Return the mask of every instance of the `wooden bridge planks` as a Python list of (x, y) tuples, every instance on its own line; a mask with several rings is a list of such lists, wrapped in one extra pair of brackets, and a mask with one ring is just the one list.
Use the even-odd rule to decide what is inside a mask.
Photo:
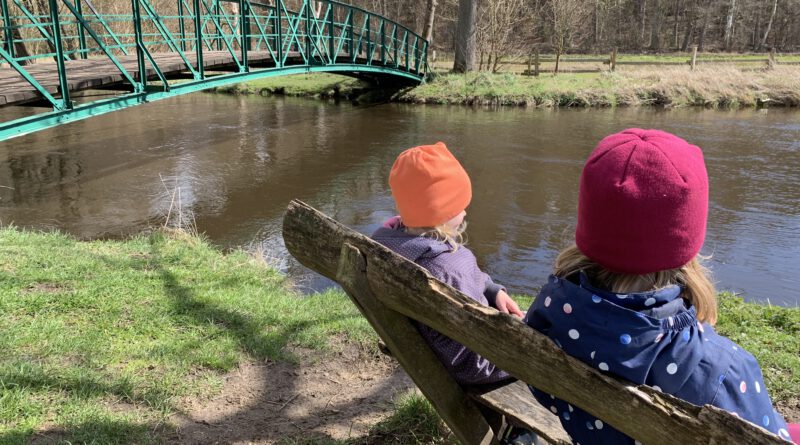
[[(65, 63), (70, 93), (73, 92), (123, 83), (124, 77), (110, 59), (104, 57), (82, 60), (70, 60)], [(0, 69), (0, 106), (18, 104), (43, 99), (34, 87), (12, 68), (6, 66)], [(55, 96), (60, 95), (59, 79), (56, 63), (38, 63), (24, 67), (48, 92)], [(181, 57), (176, 53), (157, 53), (152, 55), (164, 75), (169, 78), (189, 71)], [(236, 63), (228, 51), (208, 51), (203, 54), (205, 70), (221, 70), (235, 67)], [(138, 79), (138, 67), (136, 55), (116, 57), (133, 79)], [(250, 51), (248, 55), (249, 65), (272, 64), (272, 58), (268, 51)], [(192, 65), (196, 67), (196, 54), (187, 51), (186, 57)], [(157, 79), (156, 72), (148, 62), (147, 67), (148, 78)], [(289, 59), (297, 59), (299, 53), (289, 53)]]

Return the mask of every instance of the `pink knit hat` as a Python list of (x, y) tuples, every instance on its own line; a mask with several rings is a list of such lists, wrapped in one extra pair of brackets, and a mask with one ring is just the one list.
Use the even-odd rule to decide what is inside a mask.
[(657, 130), (628, 129), (603, 139), (588, 158), (581, 176), (576, 244), (582, 253), (605, 268), (615, 273), (644, 274), (681, 267), (699, 254), (705, 237), (708, 203), (708, 180), (702, 152), (699, 148), (671, 134)]

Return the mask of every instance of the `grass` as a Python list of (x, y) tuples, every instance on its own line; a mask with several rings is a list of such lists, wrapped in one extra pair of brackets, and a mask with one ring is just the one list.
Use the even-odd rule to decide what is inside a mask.
[(720, 296), (720, 315), (717, 330), (753, 354), (758, 360), (774, 402), (780, 404), (786, 402), (800, 403), (800, 308), (787, 308), (769, 305), (761, 305), (746, 303), (742, 297), (723, 292)]
[[(296, 360), (291, 351), (294, 345), (319, 350), (322, 358), (332, 349), (330, 337), (372, 346), (376, 335), (341, 291), (331, 291), (306, 299), (295, 294), (284, 277), (243, 251), (223, 254), (200, 238), (173, 231), (151, 233), (125, 241), (82, 241), (57, 233), (37, 233), (8, 228), (0, 231), (0, 444), (18, 444), (27, 442), (129, 444), (159, 443), (170, 428), (166, 421), (186, 397), (201, 400), (219, 392), (225, 374), (246, 360)], [(753, 353), (761, 363), (771, 395), (778, 403), (795, 404), (800, 390), (800, 309), (747, 304), (738, 296), (722, 294), (719, 330)], [(397, 400), (394, 415), (376, 425), (368, 436), (348, 442), (353, 444), (384, 443), (401, 444), (446, 443), (452, 439), (427, 401), (412, 393)], [(521, 307), (529, 307), (530, 298), (519, 296)]]
[(123, 242), (111, 241), (81, 242), (64, 235), (32, 233), (13, 229), (0, 229), (0, 440), (0, 444), (17, 444), (45, 431), (61, 440), (77, 443), (157, 443), (159, 428), (183, 397), (206, 397), (221, 387), (223, 374), (246, 360), (293, 360), (288, 345), (326, 350), (331, 335), (344, 335), (349, 341), (362, 342), (375, 334), (342, 292), (330, 292), (311, 298), (299, 298), (289, 287), (284, 278), (242, 251), (224, 255), (202, 240), (177, 233), (155, 233)]
[(502, 74), (479, 73), (464, 75), (449, 74), (438, 76), (434, 80), (402, 94), (398, 100), (414, 103), (455, 104), (464, 105), (502, 105), (544, 107), (596, 107), (657, 105), (671, 107), (700, 106), (715, 108), (753, 107), (767, 105), (800, 106), (800, 66), (780, 66), (773, 70), (746, 71), (730, 65), (699, 67), (694, 71), (684, 67), (651, 68), (617, 72), (563, 74), (555, 75), (544, 73), (537, 77)]
[(214, 90), (221, 93), (244, 94), (256, 94), (263, 95), (276, 94), (283, 95), (328, 98), (348, 98), (356, 96), (365, 90), (368, 86), (365, 82), (352, 78), (334, 74), (321, 73), (313, 74), (299, 74), (266, 78), (245, 83), (235, 84), (218, 88)]

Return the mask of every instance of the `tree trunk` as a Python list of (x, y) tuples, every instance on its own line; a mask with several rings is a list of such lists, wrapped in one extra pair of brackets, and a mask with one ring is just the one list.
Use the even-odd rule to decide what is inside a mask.
[(736, 0), (730, 0), (730, 5), (727, 16), (726, 21), (724, 33), (724, 48), (727, 52), (731, 47), (731, 43), (736, 9)]
[(694, 37), (695, 20), (697, 5), (697, 0), (692, 3), (686, 21), (686, 27), (682, 44), (681, 45), (681, 51), (687, 51), (688, 48)]
[(646, 21), (646, 12), (647, 0), (640, 0), (640, 6), (639, 4), (641, 18), (640, 29), (640, 39), (639, 48), (644, 41), (646, 29), (645, 27)]
[(438, 4), (437, 0), (428, 0), (428, 13), (426, 21), (425, 40), (427, 40), (430, 48), (432, 44), (432, 40), (434, 28), (435, 16), (435, 12)]
[(554, 71), (554, 75), (557, 75), (559, 70), (559, 65), (560, 59), (562, 52), (561, 48), (558, 48), (556, 54), (555, 66)]
[(708, 20), (708, 12), (704, 10), (702, 21), (700, 34), (699, 39), (698, 49), (701, 53), (704, 50), (705, 40), (707, 30)]
[(678, 38), (679, 32), (680, 14), (680, 10), (682, 2), (681, 0), (676, 0), (675, 3), (674, 16), (673, 39), (672, 47), (678, 50), (679, 40), (679, 36)]
[(661, 28), (663, 17), (662, 9), (660, 4), (660, 0), (655, 0), (652, 6), (651, 36), (650, 43), (650, 47), (652, 50), (659, 51), (661, 46), (660, 35)]
[(463, 73), (475, 70), (476, 32), (477, 0), (459, 0), (459, 6), (458, 21), (456, 33), (456, 47), (453, 71), (459, 73)]
[[(9, 20), (12, 27), (12, 38), (14, 41), (14, 53), (15, 59), (30, 57), (30, 53), (25, 44), (21, 41), (22, 39), (19, 26), (13, 18)], [(32, 59), (17, 61), (20, 65), (24, 66), (34, 64)], [(9, 42), (4, 42), (4, 46), (7, 52), (9, 49)]]
[(764, 47), (768, 38), (775, 16), (776, 15), (778, 0), (774, 0), (773, 5), (772, 12), (762, 39), (761, 40), (758, 47), (759, 50)]

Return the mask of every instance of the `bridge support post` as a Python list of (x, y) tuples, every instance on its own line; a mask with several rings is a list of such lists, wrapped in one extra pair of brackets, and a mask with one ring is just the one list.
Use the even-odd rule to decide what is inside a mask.
[(186, 51), (186, 36), (184, 20), (184, 15), (183, 0), (177, 0), (177, 6), (179, 25), (180, 41), (180, 45), (181, 51)]
[(7, 52), (13, 57), (16, 57), (15, 52), (15, 48), (13, 42), (13, 34), (12, 23), (7, 2), (7, 0), (0, 0), (0, 7), (3, 17), (3, 25), (5, 44)]
[(193, 4), (194, 12), (195, 39), (196, 39), (195, 47), (197, 62), (197, 71), (199, 75), (199, 79), (204, 79), (205, 77), (204, 73), (203, 50), (203, 44), (201, 15), (200, 0), (194, 0)]
[(370, 24), (371, 15), (366, 13), (365, 21), (366, 43), (366, 59), (367, 65), (371, 65), (372, 59), (372, 43), (371, 22)]
[(51, 22), (53, 27), (53, 34), (59, 81), (62, 99), (62, 109), (71, 109), (73, 106), (69, 92), (69, 88), (64, 61), (64, 56), (62, 44), (61, 29), (58, 11), (58, 5), (56, 0), (49, 0)]
[(334, 3), (329, 3), (329, 18), (328, 43), (329, 59), (329, 63), (334, 64), (336, 63), (336, 58), (334, 41), (335, 15)]
[(380, 48), (381, 46), (380, 57), (381, 65), (386, 65), (386, 55), (385, 36), (386, 38), (385, 31), (385, 20), (386, 19), (382, 18), (380, 28)]
[(278, 50), (277, 52), (278, 56), (278, 60), (276, 62), (276, 67), (283, 67), (284, 62), (283, 51), (282, 21), (282, 10), (284, 9), (283, 0), (277, 0), (276, 5), (276, 17), (277, 39), (276, 45)]
[(310, 0), (304, 0), (302, 14), (304, 15), (305, 29), (305, 47), (306, 61), (309, 66), (313, 63), (313, 57), (314, 49), (311, 42), (311, 29), (312, 31), (311, 22), (311, 9)]
[(145, 90), (147, 85), (147, 73), (144, 49), (144, 42), (142, 37), (141, 20), (141, 14), (139, 0), (132, 0), (133, 21), (136, 49), (138, 72), (138, 82), (134, 86), (135, 92), (140, 92)]
[[(80, 20), (76, 25), (78, 33), (79, 39), (80, 59), (87, 59), (87, 48), (85, 32), (83, 25)], [(75, 7), (78, 12), (78, 15), (82, 17), (83, 16), (82, 9), (82, 0), (75, 0)]]
[(249, 0), (239, 0), (240, 25), (241, 43), (240, 43), (242, 58), (242, 72), (249, 72), (248, 57), (248, 51), (250, 46), (249, 35)]

